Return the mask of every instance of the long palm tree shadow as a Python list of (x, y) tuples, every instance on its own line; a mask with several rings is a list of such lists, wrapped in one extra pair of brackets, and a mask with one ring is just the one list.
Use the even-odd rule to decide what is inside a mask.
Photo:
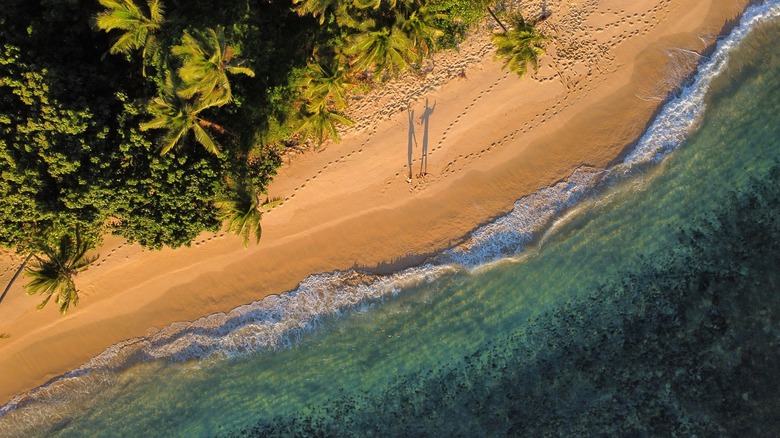
[(413, 149), (413, 141), (416, 146), (417, 143), (414, 126), (414, 109), (408, 109), (409, 132), (408, 136), (408, 140), (407, 159), (409, 171), (408, 178), (411, 183), (412, 177), (412, 171)]
[(432, 115), (436, 107), (436, 103), (431, 107), (429, 107), (429, 102), (426, 97), (426, 102), (424, 112), (420, 119), (423, 123), (423, 142), (422, 149), (421, 162), (420, 175), (427, 175), (428, 157), (428, 149), (429, 127), (430, 116)]
[(10, 280), (0, 298), (0, 302), (1, 304), (6, 295), (17, 278), (24, 269), (30, 259), (34, 255), (31, 252), (26, 258)]

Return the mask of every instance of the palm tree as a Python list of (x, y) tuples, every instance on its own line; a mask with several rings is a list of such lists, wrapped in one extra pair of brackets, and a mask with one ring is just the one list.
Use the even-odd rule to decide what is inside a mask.
[(199, 113), (215, 104), (195, 98), (189, 99), (182, 98), (177, 92), (177, 88), (169, 76), (162, 95), (155, 98), (148, 104), (148, 110), (155, 118), (140, 125), (141, 130), (156, 129), (165, 129), (169, 132), (164, 136), (161, 154), (165, 154), (181, 141), (189, 132), (193, 133), (197, 142), (203, 146), (206, 150), (219, 156), (219, 145), (209, 134), (206, 128), (212, 129), (222, 133), (226, 132), (223, 128), (200, 117)]
[(364, 31), (355, 35), (346, 50), (347, 54), (354, 56), (351, 65), (359, 71), (364, 71), (373, 67), (375, 78), (380, 76), (381, 72), (388, 71), (392, 74), (396, 74), (406, 69), (409, 65), (407, 59), (413, 51), (411, 42), (404, 32), (395, 27), (382, 26), (369, 31), (375, 24), (369, 20)]
[(310, 63), (307, 67), (306, 73), (300, 83), (303, 96), (307, 101), (309, 106), (316, 107), (323, 103), (331, 103), (338, 109), (345, 109), (347, 106), (347, 88), (353, 85), (347, 76), (345, 68), (341, 65), (329, 66), (324, 66), (319, 63)]
[(307, 106), (307, 113), (304, 117), (303, 122), (297, 131), (303, 133), (304, 137), (313, 136), (317, 141), (320, 147), (327, 137), (337, 142), (341, 140), (336, 128), (339, 123), (350, 127), (353, 123), (350, 119), (329, 110), (324, 102), (320, 102), (317, 106)]
[(366, 9), (368, 8), (379, 9), (383, 2), (387, 4), (391, 9), (396, 7), (399, 3), (403, 3), (410, 4), (415, 0), (353, 0), (356, 7), (360, 9)]
[(294, 10), (299, 16), (310, 15), (316, 18), (319, 17), (319, 23), (322, 25), (325, 21), (327, 12), (334, 12), (339, 8), (341, 1), (339, 0), (293, 0), (293, 4), (295, 5)]
[(30, 259), (33, 257), (33, 253), (30, 253), (25, 259), (8, 283), (4, 291), (0, 297), (0, 303), (1, 303), (15, 281), (19, 275), (24, 269)]
[(427, 3), (412, 11), (406, 17), (399, 12), (398, 20), (400, 29), (406, 34), (411, 43), (411, 49), (418, 55), (418, 62), (421, 62), (430, 52), (436, 48), (436, 40), (444, 35), (444, 31), (436, 27), (435, 20), (442, 20), (447, 18), (445, 14), (435, 12), (430, 9)]
[(504, 32), (508, 32), (508, 30), (504, 24), (500, 21), (494, 12), (489, 6), (485, 5), (485, 6), (487, 10), (491, 16), (498, 24), (503, 30)]
[(249, 238), (250, 234), (254, 234), (256, 243), (260, 241), (262, 231), (261, 226), (261, 220), (262, 214), (259, 210), (259, 195), (251, 183), (236, 183), (231, 180), (228, 184), (228, 192), (218, 197), (215, 201), (215, 205), (220, 211), (219, 217), (227, 224), (226, 232), (231, 232), (242, 237), (244, 246), (248, 246)]
[(496, 59), (503, 59), (504, 63), (503, 68), (507, 68), (516, 73), (521, 77), (526, 74), (529, 65), (533, 67), (534, 71), (538, 71), (538, 60), (545, 52), (543, 45), (548, 39), (542, 35), (535, 29), (534, 24), (525, 22), (522, 16), (518, 14), (513, 19), (514, 22), (511, 30), (494, 34), (493, 39), (497, 47)]
[(148, 16), (131, 0), (99, 0), (99, 3), (108, 9), (96, 15), (96, 23), (99, 28), (107, 32), (116, 29), (125, 31), (114, 43), (108, 51), (113, 54), (123, 53), (127, 54), (134, 50), (142, 49), (142, 57), (144, 61), (143, 73), (145, 77), (145, 62), (148, 56), (158, 48), (155, 36), (155, 32), (159, 30), (164, 21), (164, 8), (160, 0), (148, 0), (147, 4), (149, 12)]
[(318, 19), (320, 25), (322, 25), (333, 16), (338, 27), (347, 27), (354, 28), (358, 27), (359, 23), (353, 15), (353, 4), (351, 0), (292, 0), (294, 6), (293, 10), (300, 16), (311, 15)]
[(76, 306), (79, 298), (73, 277), (88, 267), (97, 257), (86, 257), (86, 253), (92, 248), (92, 242), (88, 240), (83, 240), (77, 227), (75, 234), (75, 240), (69, 235), (62, 236), (56, 248), (42, 243), (37, 246), (42, 255), (34, 255), (35, 260), (26, 269), (25, 274), (33, 279), (26, 286), (27, 292), (30, 296), (39, 293), (45, 296), (44, 300), (37, 307), (38, 311), (42, 309), (52, 297), (56, 296), (55, 301), (59, 306), (60, 313), (65, 314), (71, 305)]
[(236, 59), (239, 53), (235, 47), (227, 44), (224, 33), (224, 29), (220, 26), (215, 29), (210, 28), (203, 32), (196, 33), (194, 36), (185, 30), (182, 40), (182, 44), (172, 48), (172, 53), (182, 58), (183, 66), (177, 71), (185, 86), (177, 91), (182, 98), (189, 99), (199, 93), (202, 100), (221, 106), (232, 100), (232, 94), (227, 74), (243, 74), (254, 78), (254, 70), (240, 65), (244, 62)]

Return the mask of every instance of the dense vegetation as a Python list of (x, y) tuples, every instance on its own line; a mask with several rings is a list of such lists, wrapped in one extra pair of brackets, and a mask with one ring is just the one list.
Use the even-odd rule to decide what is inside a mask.
[(241, 436), (729, 436), (775, 436), (780, 426), (780, 412), (777, 408), (780, 382), (775, 376), (780, 353), (778, 348), (780, 265), (780, 166), (776, 165), (751, 177), (750, 181), (731, 192), (729, 201), (678, 230), (668, 230), (678, 236), (673, 246), (657, 252), (645, 251), (642, 264), (606, 281), (595, 289), (554, 307), (514, 331), (458, 361), (443, 364), (437, 369), (397, 377), (392, 384), (366, 393), (350, 394), (346, 387), (345, 394), (323, 405), (311, 406), (290, 417), (261, 418), (254, 427), (234, 433)]
[[(237, 0), (214, 3), (206, 0), (137, 2), (126, 0), (33, 1), (9, 0), (0, 13), (2, 43), (0, 121), (0, 170), (3, 176), (0, 188), (0, 245), (27, 252), (42, 239), (56, 243), (63, 231), (73, 231), (77, 225), (95, 236), (109, 230), (150, 248), (184, 245), (202, 230), (215, 230), (221, 224), (213, 201), (233, 187), (251, 188), (252, 196), (262, 193), (279, 162), (279, 151), (302, 126), (319, 139), (335, 135), (334, 124), (349, 122), (338, 113), (346, 104), (344, 87), (369, 70), (378, 78), (418, 62), (434, 45), (441, 32), (431, 20), (443, 21), (460, 2), (447, 1), (430, 6), (414, 1), (368, 4), (345, 2), (274, 2)], [(323, 11), (311, 10), (315, 4), (330, 5)]]
[(263, 195), (285, 147), (309, 139), (320, 145), (327, 138), (338, 140), (338, 126), (352, 124), (344, 115), (351, 87), (366, 87), (410, 69), (415, 69), (440, 46), (452, 47), (481, 16), (489, 1), (449, 0), (226, 0), (216, 3), (211, 0), (6, 0), (0, 13), (0, 245), (24, 254), (43, 254), (80, 230), (81, 240), (96, 246), (105, 233), (113, 233), (149, 248), (186, 245), (203, 230), (216, 231), (224, 222), (247, 243), (251, 234), (259, 240)]

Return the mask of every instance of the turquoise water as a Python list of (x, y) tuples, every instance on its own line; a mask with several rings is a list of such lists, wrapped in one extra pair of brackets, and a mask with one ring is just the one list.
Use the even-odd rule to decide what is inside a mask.
[[(91, 366), (16, 402), (0, 420), (1, 436), (183, 436), (292, 434), (307, 435), (314, 431), (333, 435), (508, 434), (512, 435), (622, 433), (648, 434), (689, 433), (771, 435), (780, 399), (770, 381), (780, 335), (779, 308), (773, 293), (778, 290), (778, 197), (780, 193), (780, 57), (774, 45), (780, 38), (780, 22), (759, 23), (729, 56), (728, 66), (701, 87), (705, 109), (685, 143), (655, 166), (628, 166), (636, 161), (657, 161), (659, 153), (629, 156), (627, 164), (606, 175), (592, 176), (610, 189), (572, 189), (554, 194), (565, 206), (582, 197), (586, 198), (533, 245), (520, 238), (514, 248), (526, 248), (518, 256), (494, 258), (481, 242), (473, 245), (464, 260), (494, 260), (471, 269), (443, 262), (403, 273), (389, 281), (344, 273), (313, 279), (298, 292), (315, 317), (300, 318), (298, 325), (281, 325), (284, 316), (272, 306), (221, 316), (219, 329), (186, 328), (188, 337), (159, 336), (113, 363), (136, 362), (147, 357), (207, 357), (190, 361), (150, 360), (119, 370)], [(362, 293), (366, 298), (324, 313), (315, 310), (327, 307), (305, 293), (331, 288)], [(285, 336), (249, 355), (240, 352), (253, 349), (235, 338), (260, 340), (252, 318), (281, 326)], [(214, 348), (229, 351), (228, 357), (196, 353)], [(674, 128), (665, 127), (660, 138), (678, 138)], [(441, 256), (441, 260), (460, 260), (457, 250)], [(506, 252), (507, 238), (501, 238), (496, 252)], [(662, 141), (651, 135), (639, 148)], [(703, 400), (726, 400), (712, 406)], [(730, 411), (727, 421), (717, 416)]]

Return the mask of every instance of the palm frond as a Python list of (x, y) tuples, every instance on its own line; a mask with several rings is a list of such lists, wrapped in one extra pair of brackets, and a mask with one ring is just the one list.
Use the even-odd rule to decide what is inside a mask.
[(215, 207), (219, 209), (220, 213), (219, 217), (226, 225), (226, 231), (241, 236), (244, 247), (248, 246), (249, 236), (254, 233), (256, 243), (260, 241), (262, 232), (261, 223), (262, 214), (259, 210), (258, 194), (252, 184), (247, 182), (241, 183), (236, 183), (231, 181), (228, 185), (228, 192), (220, 196), (214, 201)]
[(185, 126), (181, 126), (177, 129), (169, 129), (168, 133), (164, 137), (162, 142), (162, 146), (160, 150), (160, 154), (163, 155), (167, 153), (176, 146), (187, 133), (187, 129)]
[(109, 51), (112, 54), (128, 53), (135, 49), (139, 46), (138, 35), (130, 33), (125, 33), (118, 38), (110, 48)]
[(164, 21), (164, 8), (159, 0), (148, 0), (149, 16), (145, 15), (143, 11), (131, 0), (100, 0), (100, 4), (107, 9), (97, 14), (95, 20), (97, 27), (107, 32), (114, 30), (120, 30), (124, 32), (119, 36), (110, 49), (110, 53), (114, 54), (121, 53), (128, 53), (135, 49), (144, 49), (144, 62), (147, 58), (146, 53), (151, 46), (150, 39), (155, 31), (159, 29)]
[(339, 6), (339, 0), (293, 0), (294, 7), (293, 9), (299, 16), (310, 15), (318, 19), (320, 25), (324, 24), (329, 12), (335, 7)]
[(59, 310), (62, 315), (66, 314), (70, 306), (73, 305), (74, 307), (79, 303), (79, 297), (74, 282), (70, 279), (68, 283), (64, 288), (60, 289), (55, 302), (59, 305)]
[(306, 136), (313, 136), (318, 143), (318, 146), (322, 144), (327, 137), (336, 142), (340, 142), (340, 136), (337, 129), (337, 124), (341, 124), (350, 126), (354, 123), (346, 117), (337, 113), (329, 111), (324, 103), (322, 103), (315, 107), (307, 107), (307, 110), (310, 114), (304, 118), (303, 122), (296, 131), (302, 133)]
[(518, 15), (513, 18), (513, 27), (508, 31), (494, 34), (493, 39), (497, 49), (496, 58), (504, 61), (503, 68), (514, 72), (521, 77), (527, 74), (529, 65), (537, 72), (539, 58), (545, 54), (544, 43), (549, 39), (537, 31), (532, 23), (525, 22), (522, 16)]
[(332, 68), (323, 66), (317, 63), (307, 65), (307, 71), (300, 84), (303, 97), (307, 100), (309, 107), (317, 107), (324, 103), (332, 102), (336, 108), (343, 109), (347, 107), (347, 88), (354, 86), (348, 79), (344, 69), (339, 66)]
[(201, 100), (207, 102), (213, 106), (222, 106), (232, 101), (232, 93), (227, 74), (242, 74), (253, 77), (255, 72), (250, 68), (242, 66), (240, 61), (233, 60), (238, 51), (228, 44), (224, 35), (224, 31), (220, 26), (215, 29), (210, 28), (203, 32), (192, 34), (186, 32), (182, 38), (182, 44), (172, 48), (172, 53), (181, 58), (183, 65), (178, 69), (178, 74), (184, 85), (177, 91), (182, 98), (190, 99), (197, 95), (201, 95)]
[(209, 152), (218, 156), (220, 152), (216, 142), (211, 137), (200, 124), (195, 123), (192, 128), (196, 141), (200, 144)]
[(250, 77), (254, 77), (255, 76), (255, 72), (251, 69), (247, 67), (233, 66), (226, 66), (225, 70), (230, 73), (233, 74), (242, 74)]
[(380, 27), (358, 34), (353, 39), (352, 43), (347, 48), (347, 53), (354, 56), (350, 64), (360, 72), (374, 68), (374, 75), (377, 79), (385, 70), (395, 75), (410, 66), (406, 57), (413, 53), (410, 40), (404, 33), (393, 28)]
[(104, 12), (96, 15), (96, 23), (99, 28), (105, 31), (118, 30), (133, 31), (138, 25), (138, 19), (128, 14), (122, 14), (115, 12)]
[(158, 23), (162, 23), (164, 20), (164, 16), (165, 8), (163, 4), (160, 0), (149, 0), (148, 5), (150, 12), (150, 17), (153, 22)]
[(40, 310), (56, 295), (55, 302), (59, 305), (61, 314), (66, 313), (69, 307), (78, 303), (78, 292), (72, 277), (88, 267), (97, 257), (87, 257), (86, 253), (93, 247), (93, 242), (89, 240), (83, 240), (77, 226), (75, 233), (75, 239), (68, 234), (62, 236), (57, 247), (55, 248), (43, 243), (38, 244), (39, 254), (35, 254), (35, 261), (27, 267), (25, 274), (32, 279), (26, 286), (28, 295), (41, 294), (46, 298), (36, 307)]

